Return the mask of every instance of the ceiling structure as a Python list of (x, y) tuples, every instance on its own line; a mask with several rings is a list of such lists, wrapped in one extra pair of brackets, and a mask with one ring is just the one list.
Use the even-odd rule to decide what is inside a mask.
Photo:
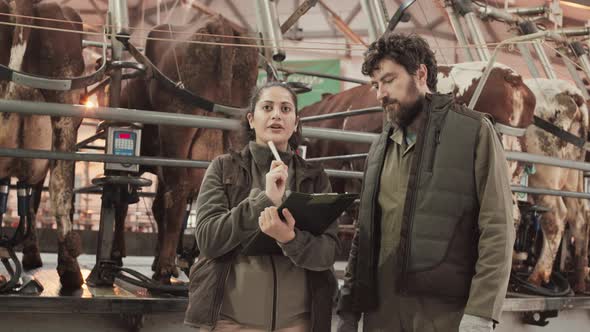
[[(127, 0), (128, 4), (131, 27), (141, 26), (141, 21), (145, 19), (145, 26), (150, 27), (165, 22), (166, 18), (180, 15), (185, 17), (188, 21), (200, 15), (198, 11), (191, 8), (190, 4), (195, 3), (201, 7), (224, 15), (240, 25), (251, 29), (255, 26), (256, 20), (253, 0)], [(311, 9), (302, 20), (303, 36), (310, 38), (327, 38), (339, 36), (330, 19), (330, 12), (334, 12), (347, 23), (361, 36), (367, 36), (367, 19), (362, 11), (359, 0), (322, 0), (320, 4)], [(76, 9), (82, 15), (85, 22), (91, 24), (104, 24), (108, 4), (108, 0), (52, 0), (50, 1), (68, 5)], [(564, 17), (564, 26), (578, 26), (587, 24), (590, 19), (590, 0), (569, 0), (560, 2)], [(496, 7), (502, 8), (506, 4), (512, 7), (528, 7), (544, 5), (549, 1), (541, 0), (482, 0), (481, 2)], [(279, 16), (284, 20), (303, 1), (299, 0), (279, 0), (278, 5)], [(401, 0), (386, 0), (384, 2), (390, 14), (394, 12)], [(440, 18), (428, 25), (416, 27), (432, 30), (445, 21)], [(430, 12), (433, 3), (440, 3), (440, 0), (419, 0)], [(172, 10), (174, 16), (169, 16)]]
[[(359, 71), (364, 45), (345, 37), (335, 22), (336, 17), (346, 23), (354, 34), (365, 44), (370, 42), (368, 30), (369, 20), (363, 11), (359, 0), (320, 0), (318, 4), (302, 17), (294, 28), (284, 35), (285, 44), (295, 46), (293, 51), (287, 52), (287, 59), (293, 59), (337, 57), (346, 59), (342, 66), (343, 75), (361, 77)], [(236, 24), (252, 32), (256, 26), (256, 16), (254, 0), (128, 0), (130, 26), (136, 29), (132, 37), (138, 45), (142, 45), (150, 28), (160, 23), (192, 24), (208, 13), (220, 13)], [(453, 63), (467, 60), (460, 49), (441, 0), (418, 0), (410, 9), (411, 18), (409, 22), (400, 24), (397, 31), (416, 33), (426, 38), (437, 52), (440, 63)], [(87, 31), (100, 31), (105, 22), (108, 0), (44, 0), (70, 5), (82, 15)], [(565, 0), (560, 2), (560, 7), (563, 12), (563, 27), (583, 27), (590, 23), (590, 0)], [(487, 43), (494, 43), (515, 36), (514, 28), (500, 22), (479, 22)], [(479, 0), (479, 4), (498, 8), (513, 7), (528, 7), (550, 5), (552, 0)], [(284, 22), (303, 0), (276, 0), (280, 20)], [(500, 56), (499, 60), (522, 72), (526, 72), (526, 65), (520, 56), (509, 50)], [(391, 16), (403, 0), (384, 0), (388, 12)], [(324, 41), (334, 43), (332, 47), (319, 44), (309, 47), (311, 41)], [(552, 23), (547, 20), (539, 20), (550, 28)], [(553, 60), (559, 62), (554, 52), (550, 52)], [(558, 71), (564, 73), (565, 69), (559, 67)]]

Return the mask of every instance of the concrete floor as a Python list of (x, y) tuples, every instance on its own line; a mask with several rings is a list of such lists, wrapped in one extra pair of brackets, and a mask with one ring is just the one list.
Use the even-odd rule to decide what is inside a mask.
[[(135, 330), (129, 324), (129, 318), (122, 315), (88, 314), (75, 313), (71, 314), (55, 314), (23, 312), (19, 313), (3, 313), (0, 306), (0, 332), (43, 332), (58, 331), (62, 332), (95, 331), (110, 331), (114, 332)], [(538, 327), (522, 324), (520, 320), (521, 314), (514, 312), (503, 312), (502, 322), (495, 331), (500, 332), (522, 331), (527, 332), (548, 332), (553, 331), (584, 332), (589, 331), (590, 321), (590, 310), (569, 310), (560, 312), (558, 317), (550, 319), (547, 327)], [(156, 331), (161, 332), (172, 331), (176, 332), (193, 331), (196, 330), (183, 325), (183, 312), (177, 313), (153, 314), (144, 315), (141, 319), (142, 323), (141, 331), (149, 332)], [(150, 268), (152, 261), (152, 257), (129, 257), (124, 260), (125, 265), (147, 275), (151, 274)], [(80, 255), (79, 260), (82, 269), (91, 269), (95, 264), (95, 255)], [(42, 258), (46, 268), (54, 269), (57, 261), (56, 254), (43, 254)], [(335, 266), (336, 270), (342, 271), (345, 266), (345, 262), (338, 262)], [(337, 319), (335, 315), (332, 324), (332, 331), (336, 331)], [(5, 272), (0, 267), (0, 273)], [(180, 278), (186, 280), (186, 275)]]

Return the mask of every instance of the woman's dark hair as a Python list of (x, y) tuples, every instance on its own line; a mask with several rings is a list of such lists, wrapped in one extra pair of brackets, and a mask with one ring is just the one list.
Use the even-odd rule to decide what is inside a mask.
[[(257, 102), (258, 102), (263, 91), (273, 87), (280, 87), (288, 91), (292, 98), (293, 103), (295, 107), (297, 118), (299, 118), (298, 111), (297, 95), (285, 82), (277, 81), (266, 82), (264, 85), (255, 87), (252, 93), (248, 109), (241, 122), (242, 126), (241, 130), (242, 132), (242, 139), (245, 145), (250, 141), (255, 140), (255, 133), (254, 129), (251, 129), (247, 118), (247, 114), (254, 113)], [(296, 131), (292, 135), (289, 140), (289, 146), (295, 151), (302, 141), (301, 124), (298, 124)]]
[(362, 65), (362, 73), (369, 77), (383, 59), (390, 59), (403, 66), (410, 75), (414, 75), (421, 64), (425, 65), (427, 69), (427, 86), (432, 92), (436, 92), (437, 80), (437, 62), (434, 53), (424, 39), (414, 34), (407, 35), (390, 33), (381, 37), (370, 45), (364, 56), (364, 61)]

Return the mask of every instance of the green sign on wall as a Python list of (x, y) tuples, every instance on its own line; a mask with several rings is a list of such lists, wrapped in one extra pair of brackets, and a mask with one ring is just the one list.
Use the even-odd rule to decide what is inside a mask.
[[(288, 75), (288, 81), (311, 84), (313, 91), (298, 95), (298, 100), (299, 108), (301, 108), (314, 103), (320, 101), (324, 93), (339, 93), (341, 88), (341, 82), (337, 80), (302, 75), (296, 74)], [(328, 60), (315, 60), (293, 61), (287, 61), (283, 62), (284, 67), (296, 71), (309, 71), (332, 75), (340, 75), (340, 59), (330, 59)], [(266, 83), (266, 72), (260, 70), (258, 78), (258, 85)]]

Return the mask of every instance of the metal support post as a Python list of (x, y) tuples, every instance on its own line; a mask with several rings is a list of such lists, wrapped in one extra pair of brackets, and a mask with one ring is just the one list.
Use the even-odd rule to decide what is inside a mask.
[(375, 20), (376, 25), (378, 29), (377, 31), (380, 37), (386, 30), (388, 25), (389, 18), (386, 9), (384, 5), (383, 0), (371, 0), (372, 9)]
[(587, 78), (590, 80), (590, 61), (588, 55), (581, 42), (577, 41), (570, 43), (570, 46), (574, 54), (579, 60), (579, 62)]
[(360, 3), (361, 3), (361, 7), (363, 11), (368, 19), (368, 29), (370, 42), (374, 41), (380, 36), (377, 31), (379, 31), (378, 30), (374, 17), (372, 10), (372, 6), (370, 4), (370, 0), (361, 0)]
[(474, 58), (468, 45), (467, 39), (461, 22), (457, 14), (451, 6), (445, 6), (452, 28), (455, 33), (457, 40), (463, 51), (466, 57), (466, 61), (474, 61)]
[[(86, 281), (89, 285), (112, 287), (116, 274), (114, 268), (116, 264), (111, 257), (113, 245), (115, 224), (117, 211), (122, 211), (121, 206), (128, 204), (129, 199), (128, 197), (131, 186), (118, 184), (107, 181), (101, 182), (103, 189), (99, 229), (98, 234), (96, 263)], [(119, 39), (123, 36), (129, 37), (129, 20), (126, 0), (110, 0), (108, 17), (110, 25), (109, 32), (111, 43), (111, 63), (121, 61), (124, 49), (124, 45)], [(111, 72), (110, 77), (109, 106), (114, 107), (120, 107), (120, 99), (122, 75), (122, 67), (114, 67)], [(109, 139), (107, 136), (107, 147), (109, 143)], [(106, 168), (105, 166), (105, 173), (109, 173)], [(112, 177), (106, 176), (107, 180)]]
[(262, 34), (263, 43), (270, 46), (270, 56), (274, 61), (281, 62), (285, 60), (286, 56), (284, 49), (282, 47), (282, 35), (278, 17), (277, 6), (277, 0), (254, 0), (255, 4), (258, 30)]
[(454, 10), (460, 15), (464, 17), (467, 27), (470, 32), (471, 37), (474, 44), (476, 44), (476, 50), (479, 58), (483, 61), (488, 61), (490, 58), (490, 53), (487, 48), (485, 39), (482, 33), (477, 21), (478, 19), (473, 9), (473, 5), (471, 0), (451, 0), (452, 5)]
[[(126, 0), (109, 0), (109, 14), (108, 14), (110, 25), (109, 32), (111, 43), (111, 61), (121, 61), (124, 48), (124, 45), (116, 37), (123, 35), (129, 36), (129, 20)], [(122, 74), (122, 68), (114, 68), (111, 72), (111, 80), (109, 92), (109, 105), (112, 107), (120, 107), (120, 98)]]
[[(546, 53), (538, 39), (533, 41), (533, 47), (538, 56), (542, 66), (545, 73), (548, 78), (553, 79), (557, 78), (557, 77), (548, 57)], [(531, 21), (522, 21), (519, 25), (523, 35), (530, 35), (538, 32), (539, 31), (536, 25)], [(539, 77), (538, 75), (533, 77)]]

